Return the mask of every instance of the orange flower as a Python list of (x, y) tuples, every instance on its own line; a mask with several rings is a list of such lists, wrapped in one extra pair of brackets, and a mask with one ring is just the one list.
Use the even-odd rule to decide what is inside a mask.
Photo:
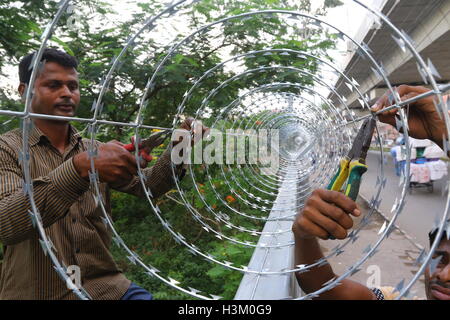
[(232, 203), (236, 201), (236, 200), (233, 196), (229, 195), (226, 197), (226, 201), (229, 203)]
[(215, 205), (214, 203), (212, 206), (213, 209), (216, 209), (217, 207), (216, 203)]
[(256, 121), (256, 125), (261, 125), (263, 123), (260, 121)]

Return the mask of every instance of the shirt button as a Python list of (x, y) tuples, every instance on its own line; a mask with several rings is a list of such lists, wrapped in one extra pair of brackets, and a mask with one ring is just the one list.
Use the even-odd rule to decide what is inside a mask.
[(76, 223), (77, 219), (76, 221), (76, 218), (73, 218), (72, 221), (74, 223)]
[(80, 254), (80, 249), (78, 247), (75, 252), (78, 254), (79, 252)]

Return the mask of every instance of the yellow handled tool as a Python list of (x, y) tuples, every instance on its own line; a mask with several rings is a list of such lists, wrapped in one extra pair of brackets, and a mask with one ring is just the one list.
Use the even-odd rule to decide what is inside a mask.
[(347, 181), (344, 191), (345, 195), (356, 201), (359, 191), (363, 174), (368, 170), (368, 166), (365, 163), (367, 153), (371, 143), (376, 124), (376, 120), (372, 118), (366, 120), (363, 124), (354, 141), (352, 148), (347, 156), (343, 160), (342, 158), (337, 172), (332, 179), (327, 189), (335, 191), (342, 191), (344, 185)]

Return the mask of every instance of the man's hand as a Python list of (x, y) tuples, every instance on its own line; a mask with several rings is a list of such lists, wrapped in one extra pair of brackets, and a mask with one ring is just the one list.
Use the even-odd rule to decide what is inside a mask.
[[(118, 143), (116, 142), (110, 142), (99, 146), (97, 156), (94, 160), (95, 167), (98, 172), (100, 181), (110, 184), (112, 186), (119, 187), (129, 183), (137, 173), (137, 165), (135, 157)], [(87, 180), (89, 179), (89, 172), (91, 168), (90, 160), (87, 151), (74, 156), (73, 161), (74, 165), (80, 176)]]
[[(150, 155), (145, 156), (141, 154), (141, 159), (140, 166), (141, 168), (145, 168), (149, 165), (147, 164), (153, 160), (153, 157)], [(112, 143), (122, 147), (123, 148), (125, 148), (125, 144), (121, 142), (116, 140), (113, 140), (108, 143)], [(133, 155), (134, 157), (134, 153), (130, 153)], [(133, 142), (134, 144), (134, 141)]]
[[(307, 201), (304, 210), (297, 218), (292, 227), (295, 237), (295, 265), (311, 265), (324, 258), (324, 256), (316, 237), (327, 240), (330, 235), (338, 239), (345, 239), (347, 236), (347, 232), (353, 225), (353, 221), (350, 215), (357, 216), (362, 215), (355, 202), (343, 194), (335, 191), (323, 190), (315, 190)], [(363, 285), (348, 279), (343, 279), (338, 286), (328, 291), (321, 293), (317, 299), (332, 300), (375, 300), (376, 298), (372, 290)], [(325, 284), (337, 277), (329, 263), (311, 268), (308, 272), (297, 272), (296, 276), (298, 283), (304, 292), (309, 293), (315, 292), (323, 288)]]
[(301, 239), (312, 239), (317, 237), (327, 241), (330, 235), (337, 239), (345, 239), (347, 236), (347, 231), (353, 227), (353, 221), (349, 214), (357, 217), (362, 214), (354, 201), (340, 192), (319, 189), (314, 191), (308, 200), (306, 201), (304, 210), (299, 214), (294, 223), (292, 229), (296, 238)]
[[(440, 117), (435, 107), (434, 101), (435, 97), (431, 95), (431, 97), (424, 98), (410, 104), (409, 115), (408, 119), (409, 133), (411, 137), (419, 139), (429, 139), (433, 141), (437, 144), (442, 147), (443, 143), (442, 140), (446, 130), (445, 123)], [(396, 89), (402, 101), (412, 98), (431, 90), (424, 87), (416, 86), (401, 85)], [(379, 116), (380, 121), (391, 125), (396, 126), (396, 122), (395, 117), (398, 112), (397, 108), (383, 113), (382, 112)], [(372, 108), (372, 112), (377, 112), (389, 106), (390, 106), (389, 99), (391, 93), (389, 90), (384, 96), (380, 98)]]

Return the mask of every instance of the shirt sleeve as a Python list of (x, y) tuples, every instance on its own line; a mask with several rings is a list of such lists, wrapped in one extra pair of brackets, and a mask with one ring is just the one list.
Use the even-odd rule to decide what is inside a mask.
[[(32, 237), (37, 233), (33, 225), (30, 214), (31, 210), (31, 205), (28, 196), (24, 191), (24, 181), (22, 171), (15, 152), (4, 142), (0, 141), (0, 241), (6, 245), (14, 245)], [(81, 195), (89, 189), (89, 182), (80, 177), (73, 164), (73, 157), (55, 169), (46, 176), (40, 177), (32, 180), (33, 197), (42, 219), (43, 226), (48, 227), (65, 216), (72, 205)]]
[[(158, 160), (153, 167), (142, 170), (146, 187), (150, 189), (151, 195), (155, 199), (165, 194), (175, 186), (175, 183), (171, 166), (172, 166), (171, 155), (170, 149), (167, 149)], [(145, 194), (139, 176), (136, 176), (128, 185), (118, 188), (114, 188), (115, 190), (131, 194), (145, 199)], [(181, 165), (175, 167), (175, 173), (180, 180), (183, 178), (185, 171)]]

